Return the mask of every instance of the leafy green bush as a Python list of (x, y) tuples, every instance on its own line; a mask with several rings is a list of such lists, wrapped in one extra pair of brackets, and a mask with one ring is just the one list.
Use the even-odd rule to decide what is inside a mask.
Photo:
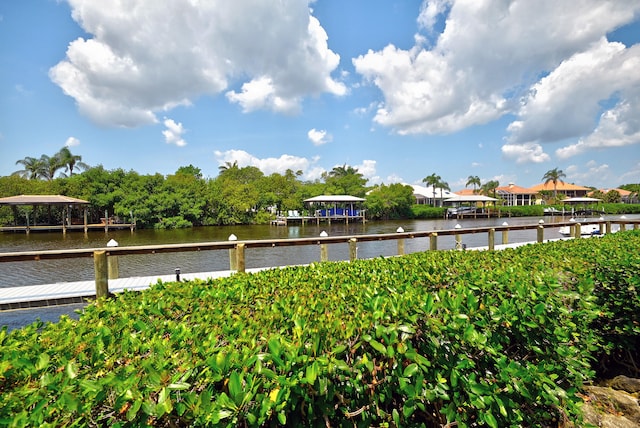
[[(514, 217), (537, 216), (542, 216), (544, 213), (544, 206), (540, 205), (532, 205), (528, 206), (503, 206), (499, 208), (500, 211), (503, 216), (509, 215)], [(492, 208), (493, 211), (496, 208)]]
[(605, 312), (615, 319), (639, 312), (639, 307), (626, 309), (606, 299), (607, 293), (594, 293), (594, 287), (611, 282), (637, 290), (637, 282), (615, 279), (621, 269), (603, 270), (599, 267), (618, 259), (621, 266), (637, 266), (638, 233), (628, 232), (603, 237), (535, 245), (497, 252), (427, 252), (392, 258), (315, 264), (233, 276), (217, 280), (157, 284), (145, 292), (124, 292), (114, 299), (89, 306), (78, 322), (65, 317), (58, 324), (36, 324), (7, 334), (6, 329), (0, 332), (0, 426), (75, 426), (98, 425), (123, 426), (422, 426), (435, 427), (456, 421), (457, 426), (550, 426), (580, 419), (578, 388), (591, 376), (591, 353), (604, 343), (594, 326)]
[(427, 219), (444, 218), (446, 213), (447, 208), (439, 207), (434, 207), (427, 205), (418, 204), (414, 204), (411, 208), (411, 218), (420, 219)]
[[(599, 317), (593, 322), (593, 327), (602, 340), (599, 351), (596, 355), (598, 374), (604, 376), (623, 374), (640, 378), (640, 259), (638, 255), (638, 249), (637, 240), (625, 240), (621, 239), (616, 241), (616, 246), (607, 246), (599, 247), (594, 251), (599, 251), (597, 261), (591, 267), (595, 287), (594, 293), (597, 298), (597, 305), (600, 310)], [(640, 232), (635, 231), (626, 233), (630, 235), (640, 236)]]

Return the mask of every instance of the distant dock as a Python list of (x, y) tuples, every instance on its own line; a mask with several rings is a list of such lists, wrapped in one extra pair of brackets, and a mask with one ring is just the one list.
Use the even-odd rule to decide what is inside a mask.
[(316, 210), (314, 215), (303, 215), (295, 210), (288, 211), (286, 215), (282, 214), (277, 216), (274, 220), (271, 221), (271, 225), (282, 226), (287, 226), (291, 223), (296, 224), (304, 224), (311, 222), (318, 224), (323, 223), (341, 222), (347, 224), (355, 222), (366, 222), (365, 214), (365, 210), (354, 210), (338, 208), (328, 209)]
[(60, 232), (65, 233), (68, 231), (72, 232), (82, 231), (86, 233), (90, 231), (102, 230), (106, 232), (110, 230), (118, 230), (129, 229), (133, 232), (136, 227), (135, 223), (113, 223), (109, 222), (109, 223), (70, 225), (32, 225), (10, 226), (0, 227), (0, 232), (5, 232), (24, 233), (28, 234), (31, 232)]

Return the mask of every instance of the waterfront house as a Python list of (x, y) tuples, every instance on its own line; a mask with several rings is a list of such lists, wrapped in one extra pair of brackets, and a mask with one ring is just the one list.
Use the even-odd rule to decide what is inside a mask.
[(508, 206), (517, 206), (534, 205), (538, 191), (518, 186), (513, 183), (510, 183), (506, 186), (501, 186), (496, 188), (496, 196), (503, 200), (503, 205)]
[(403, 183), (403, 185), (410, 186), (413, 190), (413, 195), (416, 200), (416, 204), (425, 205), (443, 206), (443, 200), (457, 196), (457, 194), (447, 190), (433, 187), (434, 186), (427, 187)]
[[(586, 187), (575, 185), (575, 184), (558, 181), (556, 186), (556, 190), (559, 197), (563, 198), (586, 197), (587, 195), (592, 189)], [(541, 192), (549, 192), (549, 194), (553, 194), (554, 190), (554, 186), (553, 182), (549, 181), (550, 182), (537, 184), (529, 189), (539, 194)], [(538, 197), (536, 201), (537, 204), (542, 203), (542, 198)]]

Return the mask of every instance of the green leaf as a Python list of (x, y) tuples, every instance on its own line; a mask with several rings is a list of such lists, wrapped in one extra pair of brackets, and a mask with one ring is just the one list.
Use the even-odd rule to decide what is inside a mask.
[(234, 403), (238, 405), (242, 404), (242, 400), (244, 395), (243, 392), (243, 388), (241, 376), (235, 371), (230, 374), (228, 386), (229, 388), (229, 392)]
[(404, 377), (410, 377), (420, 370), (419, 366), (415, 363), (411, 363), (413, 364), (410, 364), (404, 369), (403, 374)]
[(78, 368), (76, 364), (72, 361), (69, 361), (66, 366), (66, 372), (68, 377), (72, 379), (76, 378), (78, 374)]
[(483, 412), (482, 413), (485, 422), (492, 428), (498, 428), (498, 423), (496, 419), (491, 412), (487, 411)]
[(39, 355), (38, 360), (36, 364), (36, 368), (37, 370), (41, 370), (47, 367), (49, 363), (50, 359), (49, 355), (47, 353), (43, 353)]
[(387, 350), (385, 346), (379, 342), (373, 339), (368, 343), (375, 349), (375, 350), (384, 355), (387, 355)]

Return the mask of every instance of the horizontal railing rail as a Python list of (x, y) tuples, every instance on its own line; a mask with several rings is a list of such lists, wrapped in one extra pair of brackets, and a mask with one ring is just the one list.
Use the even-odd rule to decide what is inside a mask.
[(633, 225), (634, 230), (640, 227), (640, 219), (598, 220), (600, 219), (551, 223), (545, 223), (541, 220), (539, 224), (489, 226), (470, 228), (459, 228), (439, 230), (405, 232), (400, 230), (394, 233), (361, 235), (327, 236), (303, 238), (256, 240), (235, 240), (211, 242), (169, 244), (58, 250), (46, 250), (0, 253), (0, 262), (13, 262), (78, 258), (94, 258), (94, 265), (97, 297), (108, 296), (108, 279), (118, 278), (117, 256), (199, 251), (229, 250), (230, 271), (245, 272), (245, 250), (252, 248), (283, 247), (309, 245), (320, 245), (320, 261), (328, 261), (327, 244), (349, 244), (349, 259), (353, 261), (357, 258), (356, 243), (393, 240), (398, 241), (398, 255), (404, 255), (404, 243), (405, 239), (430, 238), (430, 250), (438, 250), (437, 239), (441, 236), (454, 236), (456, 240), (456, 248), (465, 248), (461, 244), (461, 236), (469, 234), (480, 234), (484, 233), (488, 234), (487, 249), (494, 250), (495, 232), (502, 233), (502, 244), (508, 244), (508, 231), (537, 230), (536, 242), (544, 242), (544, 229), (551, 228), (571, 227), (573, 237), (580, 237), (580, 226), (594, 224), (600, 225), (600, 231), (612, 232), (612, 225), (619, 225), (620, 230), (625, 230), (626, 225)]

